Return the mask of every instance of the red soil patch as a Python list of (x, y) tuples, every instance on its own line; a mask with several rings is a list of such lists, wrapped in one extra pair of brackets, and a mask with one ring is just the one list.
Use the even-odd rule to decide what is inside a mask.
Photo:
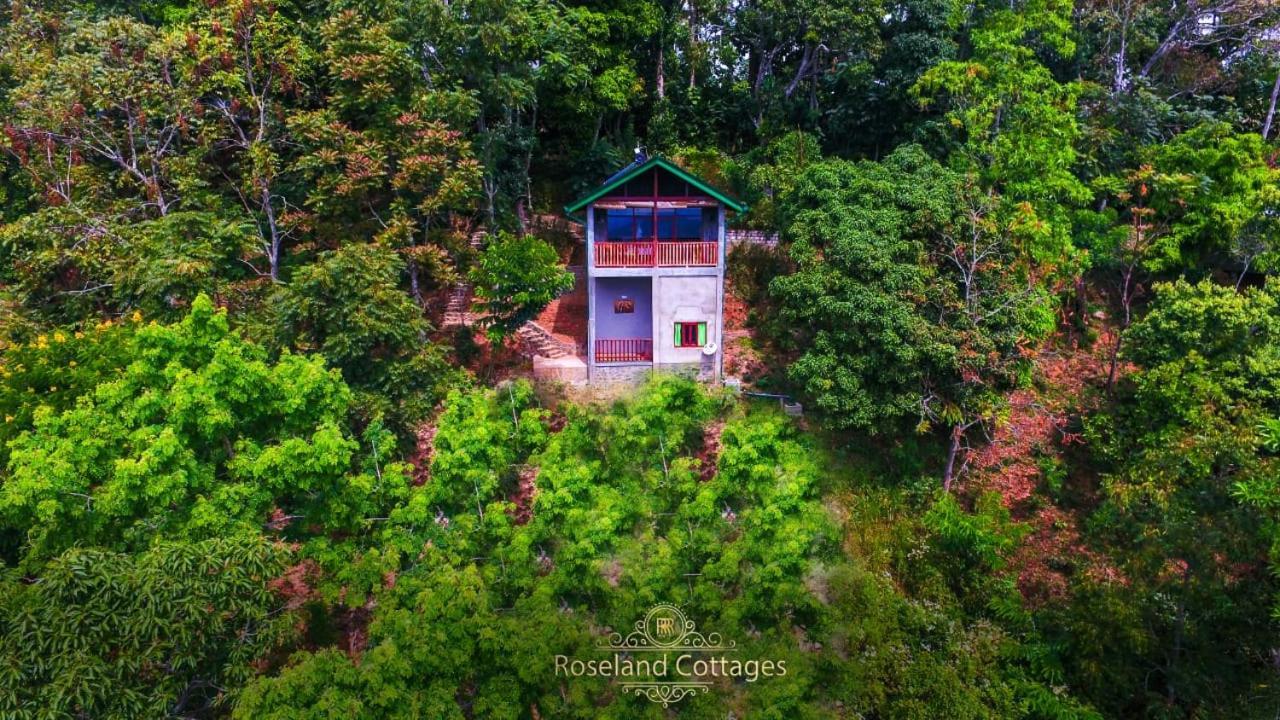
[(729, 278), (725, 277), (724, 322), (726, 331), (733, 329), (745, 331), (747, 326), (748, 310), (745, 302), (737, 295)]
[(340, 638), (338, 645), (351, 659), (358, 662), (368, 643), (368, 626), (371, 620), (375, 603), (371, 598), (365, 605), (353, 608), (344, 608), (335, 613), (334, 620), (335, 629)]
[(434, 453), (434, 438), (438, 430), (437, 419), (433, 418), (419, 427), (416, 435), (415, 448), (409, 459), (414, 467), (412, 482), (416, 486), (420, 486), (426, 483), (430, 475), (430, 468)]
[(473, 328), (478, 351), (474, 360), (465, 367), (472, 372), (482, 384), (494, 385), (509, 379), (527, 377), (532, 375), (532, 366), (530, 358), (522, 352), (515, 342), (509, 342), (499, 345), (492, 344), (480, 328)]
[[(525, 465), (521, 470), (518, 476), (517, 489), (510, 499), (514, 506), (512, 516), (518, 525), (526, 524), (533, 517), (533, 506), (537, 493), (536, 482), (540, 467), (535, 465)], [(552, 409), (547, 421), (547, 429), (552, 435), (561, 432), (566, 426), (569, 420), (561, 408), (557, 407)]]
[(746, 304), (733, 290), (728, 278), (726, 277), (723, 313), (724, 329), (724, 371), (726, 375), (738, 377), (748, 381), (765, 375), (768, 370), (761, 355), (753, 346), (753, 332), (747, 327), (748, 309)]
[(576, 273), (575, 287), (569, 292), (555, 299), (535, 318), (535, 322), (563, 344), (575, 349), (576, 354), (584, 354), (587, 338), (587, 293), (583, 274)]
[(528, 523), (533, 513), (533, 503), (537, 493), (536, 480), (539, 470), (538, 466), (529, 465), (524, 467), (520, 470), (516, 492), (510, 500), (515, 506), (512, 514), (515, 524), (520, 525)]
[(268, 587), (284, 600), (284, 608), (289, 611), (296, 610), (316, 597), (314, 583), (319, 575), (319, 568), (313, 560), (306, 559), (285, 569), (284, 574), (269, 581)]
[(699, 461), (699, 474), (702, 482), (708, 482), (714, 477), (718, 469), (718, 461), (722, 446), (721, 439), (725, 424), (724, 420), (718, 420), (705, 427), (702, 444), (695, 456)]
[[(1078, 433), (1070, 431), (1074, 414), (1090, 409), (1099, 401), (1109, 368), (1109, 352), (1115, 335), (1106, 327), (1090, 349), (1080, 349), (1059, 336), (1034, 356), (1035, 371), (1045, 389), (1023, 388), (1010, 393), (1008, 418), (994, 429), (989, 443), (970, 452), (966, 458), (962, 490), (968, 493), (997, 491), (1014, 519), (1028, 524), (1031, 530), (1011, 557), (1010, 570), (1016, 574), (1019, 588), (1028, 601), (1037, 604), (1063, 598), (1069, 589), (1069, 575), (1075, 568), (1099, 579), (1124, 582), (1120, 572), (1082, 542), (1079, 529), (1080, 518), (1073, 512), (1055, 506), (1038, 491), (1042, 476), (1041, 459), (1061, 454), (1068, 446), (1083, 442)], [(1131, 370), (1121, 366), (1120, 374)]]

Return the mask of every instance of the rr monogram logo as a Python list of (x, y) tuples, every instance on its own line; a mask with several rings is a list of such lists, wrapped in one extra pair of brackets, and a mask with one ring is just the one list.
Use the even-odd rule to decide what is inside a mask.
[(661, 617), (655, 618), (656, 624), (656, 634), (660, 637), (667, 638), (675, 634), (675, 618), (669, 617)]

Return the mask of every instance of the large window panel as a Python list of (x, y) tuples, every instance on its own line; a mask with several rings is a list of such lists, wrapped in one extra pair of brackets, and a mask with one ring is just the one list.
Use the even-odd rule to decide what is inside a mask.
[(639, 240), (649, 240), (653, 238), (654, 227), (653, 220), (652, 211), (641, 209), (634, 209), (634, 234), (631, 238)]
[(636, 240), (651, 240), (655, 239), (662, 240), (698, 240), (704, 236), (703, 210), (699, 208), (661, 209), (656, 212), (656, 227), (654, 210), (647, 208), (608, 209), (604, 236), (611, 241)]
[(676, 233), (675, 237), (679, 239), (688, 240), (699, 239), (701, 235), (701, 210), (697, 208), (676, 209)]

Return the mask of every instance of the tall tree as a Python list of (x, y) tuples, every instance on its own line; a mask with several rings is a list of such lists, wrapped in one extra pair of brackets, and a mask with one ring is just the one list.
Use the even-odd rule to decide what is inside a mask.
[(972, 55), (936, 64), (920, 78), (915, 89), (924, 105), (942, 101), (946, 110), (945, 123), (955, 140), (953, 159), (977, 174), (984, 189), (993, 190), (1001, 201), (990, 210), (1000, 215), (1001, 223), (1022, 225), (1020, 253), (1033, 264), (1034, 274), (1073, 273), (1079, 261), (1071, 240), (1071, 208), (1089, 199), (1088, 191), (1073, 173), (1079, 132), (1076, 116), (1078, 84), (1058, 82), (1036, 51), (1068, 57), (1075, 49), (1070, 27), (1071, 3), (1060, 0), (1036, 0), (1014, 8), (994, 9), (979, 17), (970, 37)]
[(314, 59), (296, 21), (286, 16), (273, 3), (255, 1), (217, 5), (185, 30), (182, 68), (198, 95), (202, 140), (247, 214), (256, 221), (259, 255), (266, 264), (265, 272), (258, 271), (274, 282), (282, 279), (281, 269), (287, 245), (296, 239), (300, 218), (295, 205), (300, 201), (285, 175), (292, 152), (286, 127), (291, 104), (299, 104), (305, 91), (303, 84)]
[(1002, 390), (1013, 382), (1023, 361), (1020, 343), (1045, 333), (1052, 321), (1043, 293), (1030, 285), (1016, 254), (1018, 226), (1004, 226), (991, 211), (993, 201), (964, 176), (944, 169), (917, 148), (901, 148), (882, 163), (820, 163), (803, 174), (785, 204), (795, 272), (773, 280), (772, 289), (780, 298), (781, 313), (797, 335), (801, 353), (788, 373), (837, 427), (884, 432), (913, 417), (922, 432), (939, 423), (948, 430), (948, 450), (942, 475), (948, 489), (954, 476), (956, 460), (972, 427), (994, 421)]
[(305, 206), (318, 233), (333, 242), (350, 242), (352, 233), (362, 231), (379, 243), (398, 249), (406, 259), (411, 297), (423, 303), (424, 275), (440, 283), (455, 278), (459, 241), (452, 235), (455, 213), (465, 214), (474, 207), (482, 170), (472, 154), (471, 143), (458, 128), (470, 124), (476, 108), (468, 94), (425, 88), (416, 74), (409, 45), (397, 37), (392, 27), (348, 10), (328, 20), (322, 28), (323, 62), (332, 89), (322, 108), (290, 117), (290, 128), (307, 150), (292, 165), (308, 182)]

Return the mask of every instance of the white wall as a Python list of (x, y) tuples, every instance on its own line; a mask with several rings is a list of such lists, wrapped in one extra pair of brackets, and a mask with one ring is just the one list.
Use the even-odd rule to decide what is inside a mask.
[(654, 335), (654, 360), (656, 364), (700, 363), (702, 358), (701, 348), (676, 348), (674, 342), (674, 322), (707, 322), (707, 341), (720, 347), (719, 326), (716, 315), (718, 308), (718, 278), (714, 275), (698, 276), (655, 276), (654, 281), (653, 299)]

